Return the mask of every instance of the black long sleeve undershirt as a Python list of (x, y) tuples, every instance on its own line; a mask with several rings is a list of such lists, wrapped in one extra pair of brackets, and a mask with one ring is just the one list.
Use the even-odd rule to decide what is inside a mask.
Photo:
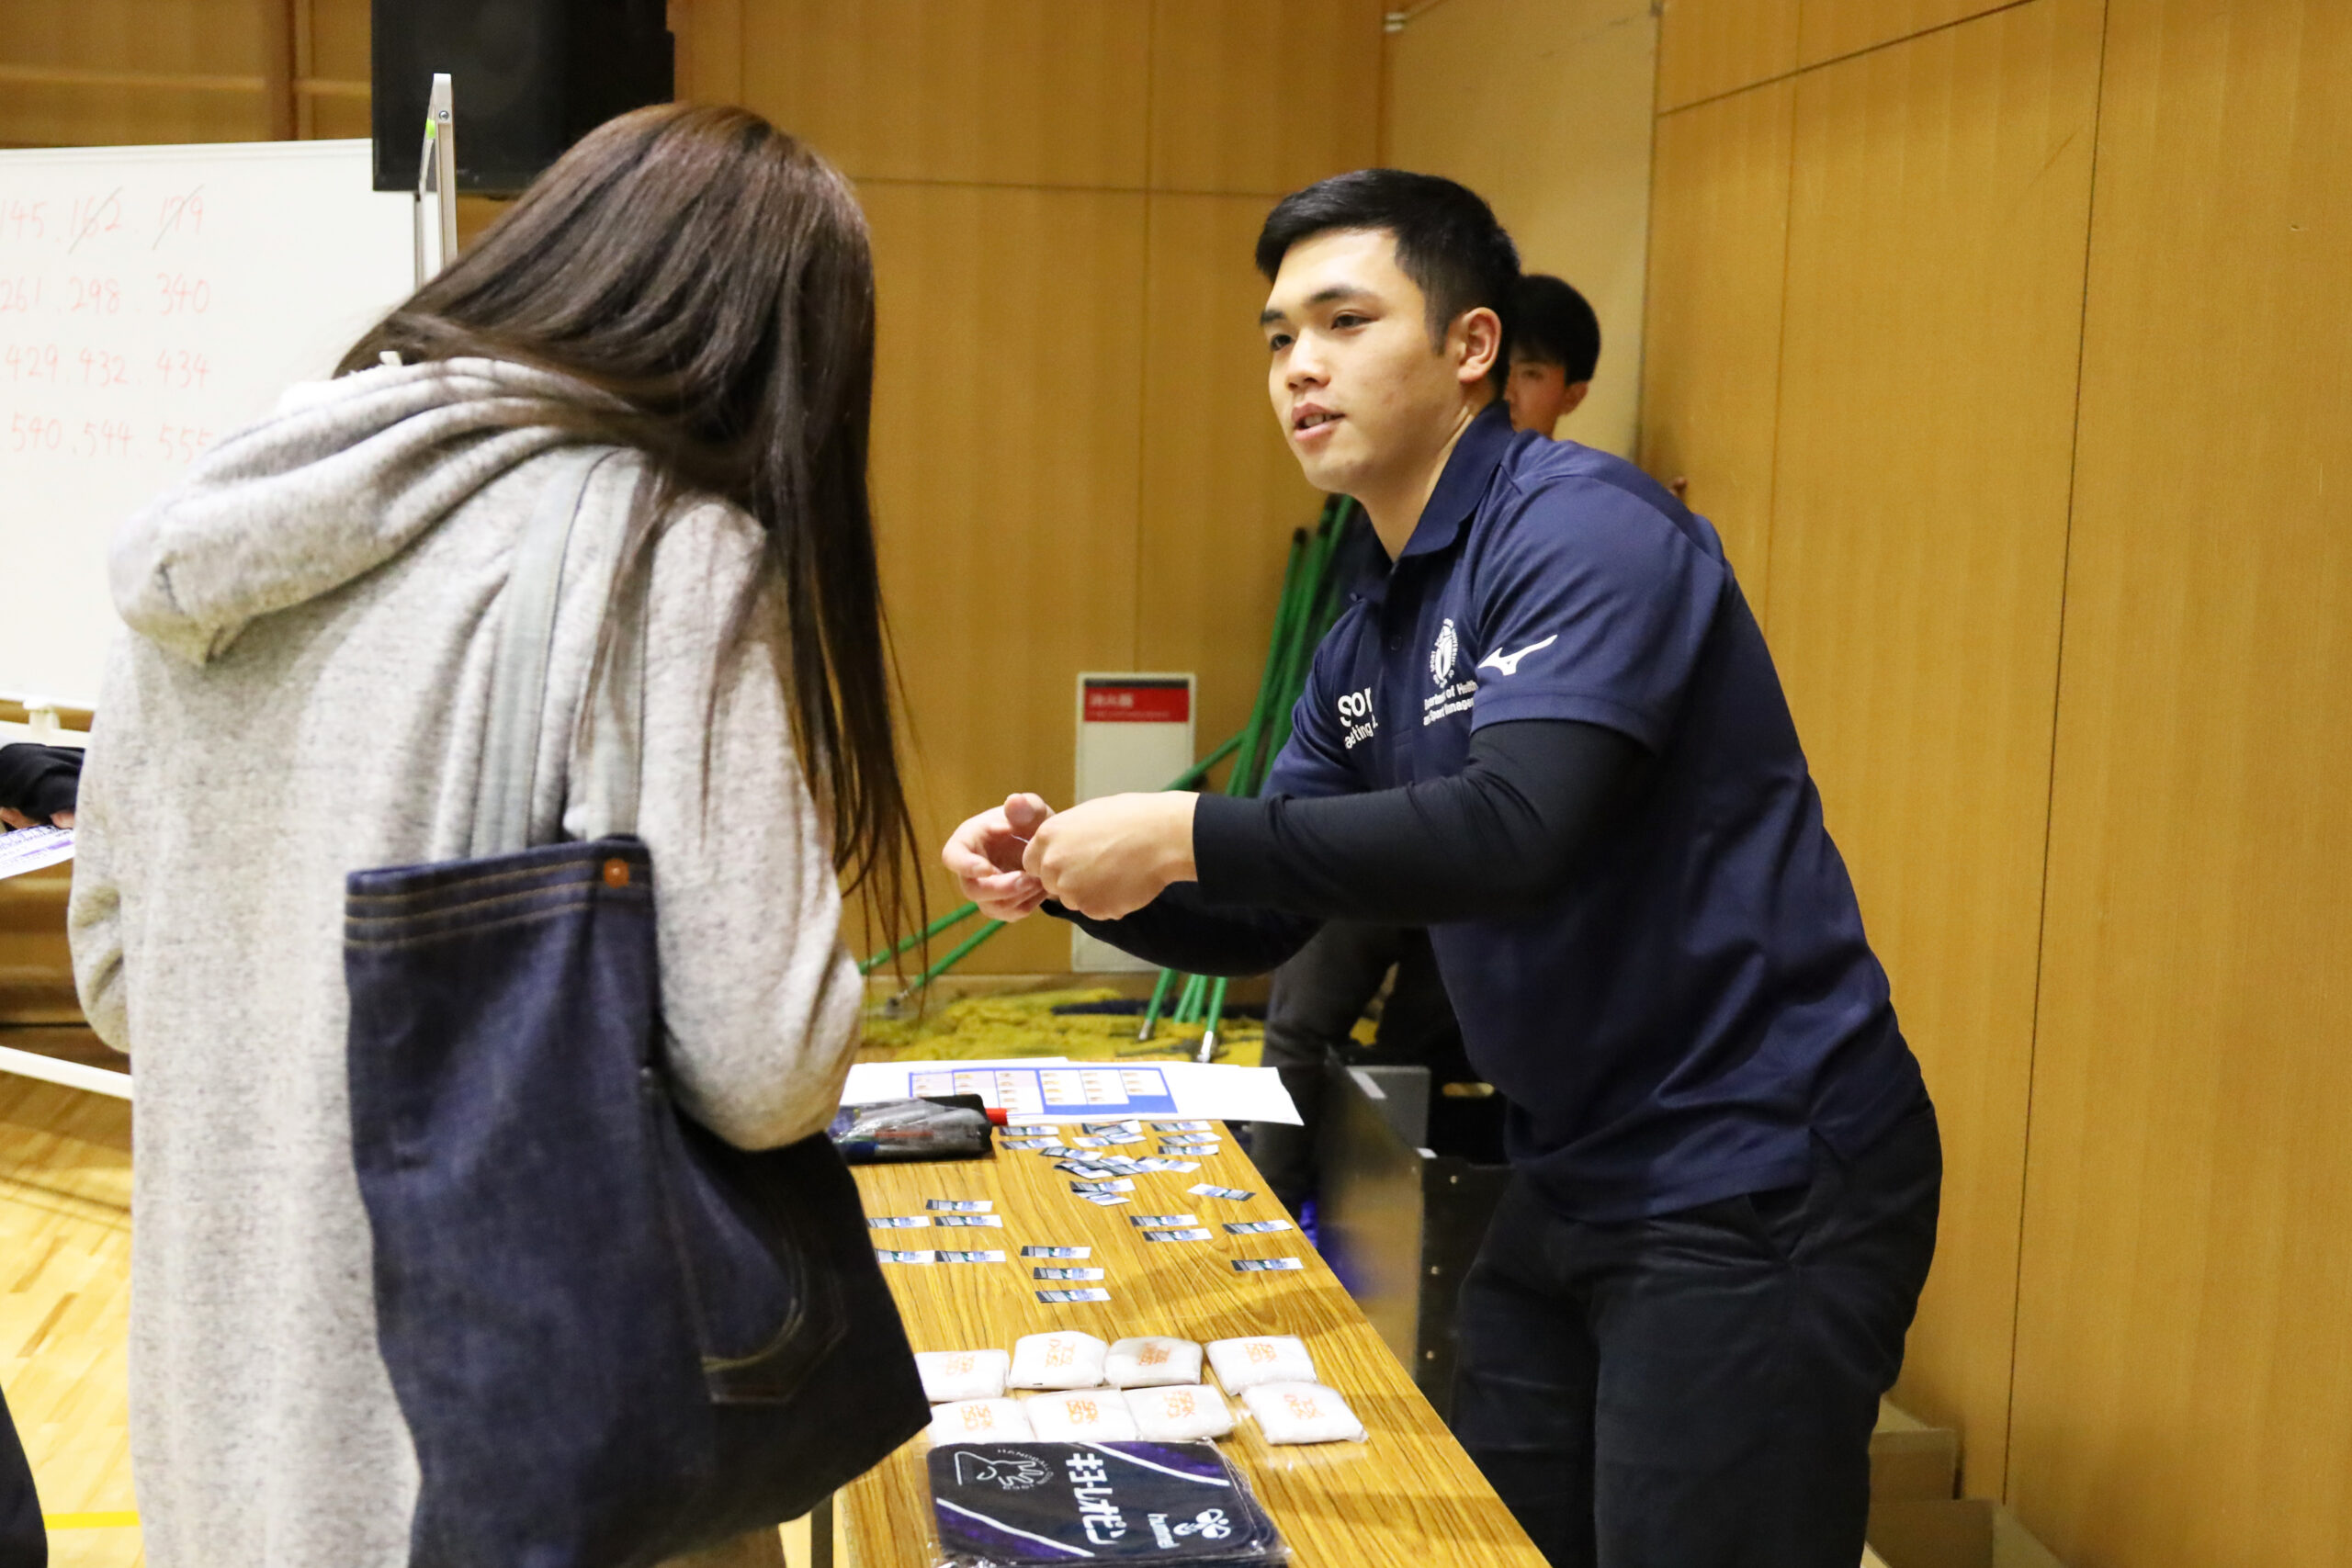
[(1197, 882), (1171, 886), (1150, 905), (1117, 921), (1091, 920), (1050, 903), (1045, 908), (1138, 957), (1193, 973), (1238, 976), (1275, 967), (1296, 951), (1327, 919), (1342, 918), (1412, 925), (1517, 915), (1538, 908), (1556, 894), (1646, 755), (1636, 741), (1611, 728), (1567, 720), (1526, 720), (1490, 725), (1475, 731), (1462, 773), (1388, 790), (1339, 796), (1253, 798), (1202, 795), (1193, 825)]

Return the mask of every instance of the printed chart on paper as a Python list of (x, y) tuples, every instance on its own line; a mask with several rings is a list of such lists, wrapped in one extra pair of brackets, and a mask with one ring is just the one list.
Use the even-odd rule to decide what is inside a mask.
[(920, 1069), (908, 1074), (908, 1094), (916, 1098), (953, 1095), (979, 1095), (984, 1104), (1016, 1116), (1057, 1117), (1105, 1113), (1111, 1116), (1173, 1115), (1178, 1108), (1165, 1075), (1159, 1068), (1096, 1066), (1073, 1064), (1064, 1066)]

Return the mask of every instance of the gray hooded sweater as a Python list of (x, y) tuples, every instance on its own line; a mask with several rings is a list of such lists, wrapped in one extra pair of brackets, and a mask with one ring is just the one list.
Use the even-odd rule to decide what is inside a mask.
[[(551, 379), (518, 367), (469, 360), (370, 371), (291, 390), (273, 415), (207, 453), (184, 482), (122, 527), (111, 552), (113, 598), (130, 630), (112, 652), (81, 796), (71, 925), (81, 1000), (99, 1034), (132, 1055), (137, 1089), (130, 1411), (132, 1456), (148, 1562), (160, 1568), (402, 1568), (416, 1484), (416, 1463), (376, 1344), (368, 1227), (354, 1172), (347, 1119), (342, 908), (347, 872), (465, 857), (511, 551), (549, 473), (555, 430), (503, 428), (497, 414)], [(826, 826), (795, 762), (775, 663), (759, 652), (721, 660), (724, 610), (758, 563), (759, 528), (741, 512), (711, 502), (673, 524), (656, 549), (650, 585), (640, 833), (659, 871), (658, 941), (674, 1077), (687, 1111), (741, 1146), (773, 1146), (818, 1131), (833, 1110), (854, 1042), (861, 987), (838, 938), (841, 910)], [(603, 830), (574, 741), (610, 569), (576, 538), (555, 626), (533, 841)], [(583, 523), (628, 504), (636, 457), (603, 463), (583, 503)]]

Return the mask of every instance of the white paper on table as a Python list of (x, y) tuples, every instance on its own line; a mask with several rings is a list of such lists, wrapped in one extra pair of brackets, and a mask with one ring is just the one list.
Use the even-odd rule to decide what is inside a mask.
[[(955, 1061), (909, 1061), (854, 1064), (841, 1097), (842, 1105), (864, 1105), (944, 1092), (967, 1092), (980, 1095), (985, 1104), (1014, 1111), (1022, 1108), (1006, 1103), (994, 1083), (984, 1079), (997, 1069), (1024, 1070), (1064, 1064), (1066, 1056)], [(969, 1088), (956, 1089), (952, 1076), (946, 1084), (917, 1090), (910, 1086), (922, 1076), (968, 1075)]]
[(39, 870), (70, 860), (74, 853), (74, 831), (42, 824), (0, 833), (0, 880)]
[[(969, 1091), (1029, 1122), (1064, 1122), (1111, 1119), (1103, 1112), (1128, 1105), (1119, 1081), (1148, 1073), (1163, 1082), (1174, 1111), (1149, 1113), (1165, 1120), (1182, 1119), (1269, 1122), (1297, 1125), (1302, 1120), (1275, 1069), (1162, 1060), (1075, 1062), (1058, 1056), (975, 1061), (906, 1061), (854, 1065), (842, 1095), (842, 1104), (864, 1104), (939, 1092), (949, 1084), (970, 1084)], [(1039, 1072), (1049, 1073), (1058, 1093), (1071, 1093), (1079, 1085), (1100, 1084), (1104, 1090), (1088, 1104), (1044, 1111), (1035, 1086)]]

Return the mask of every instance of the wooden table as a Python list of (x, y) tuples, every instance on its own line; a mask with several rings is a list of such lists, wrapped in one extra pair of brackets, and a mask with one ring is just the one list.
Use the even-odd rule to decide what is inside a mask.
[[(1010, 1348), (1023, 1334), (1078, 1329), (1104, 1339), (1159, 1333), (1205, 1341), (1245, 1335), (1293, 1334), (1306, 1341), (1321, 1382), (1341, 1393), (1369, 1432), (1365, 1443), (1271, 1447), (1246, 1418), (1219, 1447), (1242, 1468), (1290, 1546), (1296, 1568), (1544, 1568), (1540, 1555), (1338, 1281), (1298, 1231), (1231, 1235), (1222, 1222), (1286, 1217), (1249, 1161), (1229, 1139), (1194, 1172), (1136, 1175), (1131, 1203), (1099, 1207), (1070, 1192), (1069, 1177), (1040, 1154), (1000, 1150), (991, 1160), (859, 1168), (856, 1176), (869, 1215), (923, 1214), (925, 1199), (990, 1199), (1004, 1228), (875, 1230), (876, 1247), (1004, 1250), (1005, 1264), (885, 1265), (915, 1349)], [(849, 1556), (855, 1568), (931, 1568), (925, 1536), (930, 1509), (920, 1437), (840, 1495)], [(1061, 1261), (1019, 1258), (1021, 1245), (1086, 1245), (1114, 1299), (1104, 1303), (1041, 1304), (1034, 1292), (1078, 1283), (1032, 1279), (1031, 1269)], [(1148, 1244), (1129, 1215), (1193, 1213), (1213, 1236), (1210, 1241)], [(1302, 1271), (1236, 1273), (1233, 1258), (1300, 1257)], [(1204, 1182), (1256, 1191), (1247, 1202), (1186, 1195), (1186, 1188)], [(1112, 1152), (1148, 1156), (1156, 1140)]]

